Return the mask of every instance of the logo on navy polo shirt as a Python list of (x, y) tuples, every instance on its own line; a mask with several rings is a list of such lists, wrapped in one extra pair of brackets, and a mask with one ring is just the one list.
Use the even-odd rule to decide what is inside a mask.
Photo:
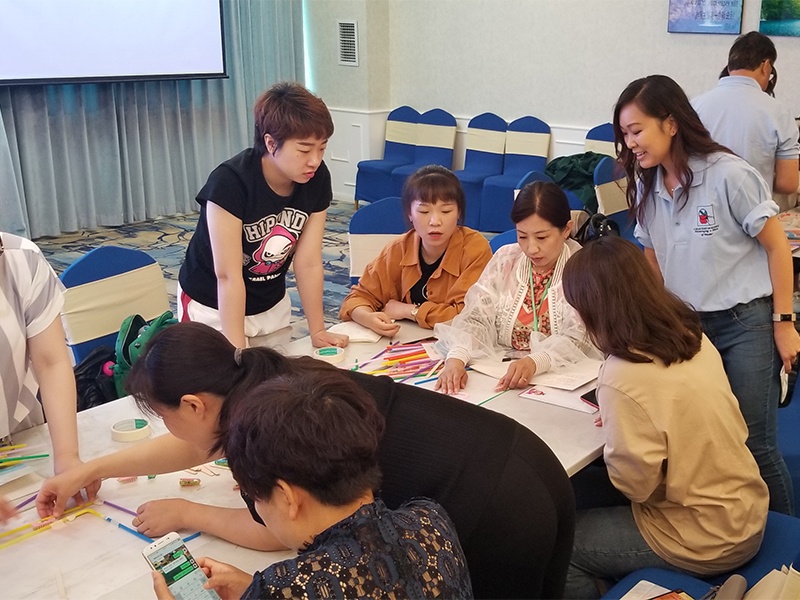
[(708, 236), (712, 235), (717, 231), (719, 227), (715, 219), (713, 206), (709, 205), (698, 206), (696, 216), (696, 224), (694, 228), (694, 232), (702, 236)]

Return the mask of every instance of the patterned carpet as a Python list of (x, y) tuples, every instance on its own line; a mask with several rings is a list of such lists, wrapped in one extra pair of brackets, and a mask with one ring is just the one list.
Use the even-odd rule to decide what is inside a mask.
[[(186, 246), (194, 231), (198, 216), (197, 212), (140, 223), (80, 232), (54, 237), (44, 237), (35, 240), (55, 270), (59, 274), (76, 259), (98, 246), (110, 244), (144, 250), (159, 262), (164, 272), (173, 313), (176, 309), (176, 288), (179, 269), (185, 254)], [(348, 225), (354, 209), (352, 201), (334, 202), (329, 209), (326, 229), (323, 241), (323, 260), (325, 272), (324, 303), (326, 321), (329, 325), (338, 322), (338, 310), (344, 297), (349, 290), (349, 257), (347, 241)], [(291, 269), (287, 278), (287, 288), (292, 301), (293, 339), (307, 335), (307, 329)]]

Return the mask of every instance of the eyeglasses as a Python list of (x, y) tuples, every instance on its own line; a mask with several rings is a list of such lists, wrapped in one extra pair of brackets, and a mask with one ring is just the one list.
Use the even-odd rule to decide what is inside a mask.
[(774, 91), (778, 78), (778, 74), (775, 66), (771, 64), (771, 71), (767, 85), (765, 91), (767, 94), (774, 97)]
[(2, 241), (2, 237), (0, 237), (0, 256), (2, 256), (4, 252), (4, 247)]

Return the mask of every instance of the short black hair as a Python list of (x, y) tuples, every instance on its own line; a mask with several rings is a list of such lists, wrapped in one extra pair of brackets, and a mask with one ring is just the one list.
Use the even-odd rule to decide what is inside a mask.
[(269, 500), (279, 479), (301, 487), (322, 503), (331, 506), (344, 506), (368, 491), (376, 491), (380, 483), (380, 470), (378, 464), (378, 445), (384, 429), (384, 420), (372, 397), (339, 370), (323, 370), (297, 371), (277, 377), (243, 394), (233, 405), (225, 447), (225, 451), (234, 477), (245, 494), (255, 500)]
[(743, 69), (751, 71), (757, 69), (763, 61), (768, 60), (774, 65), (777, 58), (777, 51), (774, 44), (770, 38), (756, 31), (752, 31), (738, 37), (730, 49), (728, 59), (728, 72)]

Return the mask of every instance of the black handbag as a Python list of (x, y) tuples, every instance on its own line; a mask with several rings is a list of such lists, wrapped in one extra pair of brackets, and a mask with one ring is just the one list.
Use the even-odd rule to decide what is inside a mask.
[(580, 244), (584, 245), (600, 237), (611, 235), (620, 236), (620, 229), (617, 223), (602, 213), (594, 213), (580, 228), (575, 237)]

